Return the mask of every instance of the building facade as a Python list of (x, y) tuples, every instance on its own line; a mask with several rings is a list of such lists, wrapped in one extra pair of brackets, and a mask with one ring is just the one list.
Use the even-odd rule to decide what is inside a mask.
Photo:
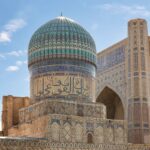
[(142, 143), (149, 142), (150, 121), (149, 120), (150, 118), (149, 113), (150, 109), (149, 105), (150, 101), (150, 89), (149, 85), (150, 79), (150, 67), (149, 63), (150, 59), (150, 49), (149, 45), (150, 43), (150, 39), (148, 35), (147, 22), (142, 19), (134, 19), (128, 22), (128, 37), (125, 39), (99, 53), (98, 54), (98, 64), (97, 77), (98, 81), (97, 94), (97, 100), (103, 103), (108, 107), (107, 111), (108, 118), (113, 119), (124, 119), (128, 121), (128, 138), (129, 142), (134, 143)]
[(28, 58), (28, 66), (30, 74), (30, 98), (26, 97), (3, 96), (2, 129), (2, 133), (5, 138), (0, 138), (0, 146), (4, 149), (55, 149), (101, 149), (105, 150), (112, 149), (118, 149), (122, 150), (129, 149), (140, 149), (147, 150), (150, 148), (149, 123), (149, 92), (149, 40), (146, 21), (142, 19), (137, 19), (129, 21), (128, 26), (128, 36), (129, 37), (97, 54), (94, 40), (88, 32), (76, 22), (66, 17), (60, 16), (48, 22), (35, 31), (29, 43)]

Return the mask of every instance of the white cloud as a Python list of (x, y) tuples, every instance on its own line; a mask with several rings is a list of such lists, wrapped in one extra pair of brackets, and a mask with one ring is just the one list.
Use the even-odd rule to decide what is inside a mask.
[(27, 60), (23, 61), (20, 60), (16, 61), (15, 65), (12, 66), (8, 66), (6, 69), (6, 71), (10, 72), (14, 72), (19, 70), (22, 65), (27, 64)]
[(0, 32), (0, 42), (10, 42), (11, 40), (10, 34), (8, 32), (4, 31)]
[(14, 20), (10, 20), (5, 26), (4, 24), (4, 28), (0, 33), (0, 42), (10, 42), (12, 37), (12, 34), (18, 30), (18, 29), (23, 28), (26, 24), (26, 22), (22, 19), (12, 19)]
[(16, 60), (16, 65), (19, 66), (24, 65), (22, 64), (27, 64), (27, 61), (22, 61), (18, 60), (17, 62)]
[(135, 5), (131, 5), (115, 4), (107, 4), (106, 2), (106, 4), (95, 6), (96, 8), (104, 10), (109, 11), (112, 13), (116, 13), (119, 14), (121, 13), (130, 15), (134, 15), (139, 16), (148, 17), (150, 16), (150, 12), (145, 6)]
[(18, 66), (20, 66), (24, 63), (21, 61), (17, 61), (16, 64)]
[(15, 20), (11, 20), (8, 22), (9, 23), (5, 25), (5, 29), (10, 32), (14, 32), (23, 27), (27, 24), (26, 23), (23, 19), (13, 19)]
[(17, 56), (18, 57), (23, 55), (26, 54), (26, 51), (18, 50), (20, 51), (13, 51), (6, 53), (6, 55), (15, 56)]
[(19, 50), (17, 51), (12, 51), (4, 53), (0, 53), (0, 58), (7, 58), (8, 56), (15, 57), (19, 57), (24, 56), (28, 53), (27, 52), (26, 50)]
[(8, 66), (6, 69), (6, 71), (11, 72), (15, 72), (19, 70), (19, 67), (17, 66)]

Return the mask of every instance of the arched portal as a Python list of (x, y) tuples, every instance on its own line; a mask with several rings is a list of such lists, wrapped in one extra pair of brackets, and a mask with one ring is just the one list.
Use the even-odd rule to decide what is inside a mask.
[(108, 87), (105, 87), (102, 91), (98, 97), (96, 101), (105, 104), (107, 111), (107, 118), (110, 119), (114, 119), (123, 120), (124, 118), (124, 111), (122, 102), (119, 96), (118, 95), (118, 94)]

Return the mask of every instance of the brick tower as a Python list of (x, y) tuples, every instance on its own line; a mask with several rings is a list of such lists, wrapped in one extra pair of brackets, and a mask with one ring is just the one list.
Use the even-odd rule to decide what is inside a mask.
[(148, 38), (147, 22), (143, 19), (133, 19), (128, 22), (128, 45), (126, 53), (126, 62), (127, 66), (126, 70), (127, 76), (127, 90), (128, 112), (128, 134), (129, 142), (134, 143), (145, 143), (148, 137), (149, 133), (149, 102), (150, 101), (149, 97), (150, 93), (149, 88), (149, 71), (150, 73), (149, 64), (150, 56)]

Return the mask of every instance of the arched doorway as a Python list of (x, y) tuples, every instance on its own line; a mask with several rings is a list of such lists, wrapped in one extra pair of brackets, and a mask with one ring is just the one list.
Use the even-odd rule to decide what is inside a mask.
[(87, 142), (88, 144), (92, 144), (93, 142), (93, 137), (91, 133), (88, 133), (87, 136)]
[(114, 119), (123, 120), (124, 118), (124, 111), (122, 102), (119, 96), (118, 95), (118, 94), (108, 87), (105, 87), (102, 91), (98, 97), (96, 101), (105, 104), (107, 111), (107, 118), (110, 119)]

